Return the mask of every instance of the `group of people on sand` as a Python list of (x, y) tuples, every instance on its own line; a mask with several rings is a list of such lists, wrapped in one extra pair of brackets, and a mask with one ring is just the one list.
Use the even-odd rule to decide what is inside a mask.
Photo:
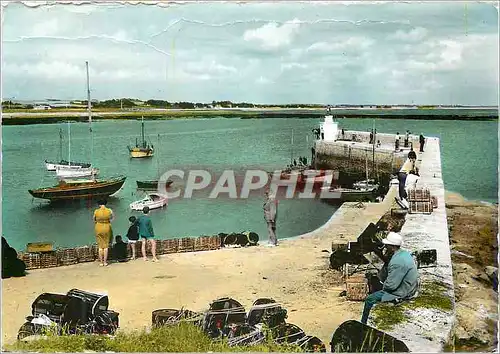
[(146, 243), (150, 244), (153, 262), (159, 261), (156, 255), (156, 243), (154, 237), (154, 232), (152, 222), (149, 213), (149, 209), (146, 205), (143, 209), (143, 214), (137, 218), (134, 216), (129, 216), (130, 225), (126, 235), (128, 243), (124, 242), (121, 235), (116, 236), (114, 245), (112, 245), (113, 237), (113, 231), (111, 223), (114, 219), (114, 215), (112, 210), (106, 206), (108, 201), (102, 200), (98, 202), (99, 208), (95, 210), (93, 216), (95, 235), (98, 247), (98, 259), (101, 266), (108, 266), (109, 249), (112, 248), (113, 252), (113, 258), (118, 261), (122, 262), (128, 260), (128, 246), (130, 246), (132, 253), (132, 260), (136, 259), (136, 244), (139, 239), (143, 239), (141, 251), (144, 260), (148, 260), (146, 253)]

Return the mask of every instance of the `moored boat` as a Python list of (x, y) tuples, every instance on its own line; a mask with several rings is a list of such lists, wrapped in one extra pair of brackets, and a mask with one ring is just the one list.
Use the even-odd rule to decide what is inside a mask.
[(131, 203), (130, 207), (132, 210), (141, 211), (147, 206), (150, 210), (154, 209), (161, 208), (168, 205), (168, 200), (167, 196), (159, 193), (147, 193), (146, 197), (138, 201)]
[[(149, 180), (141, 181), (137, 180), (136, 182), (137, 184), (137, 188), (141, 189), (150, 190), (156, 190), (160, 181), (156, 180)], [(170, 187), (173, 182), (174, 181), (168, 180), (165, 185), (166, 188)]]
[(63, 179), (90, 177), (95, 176), (99, 174), (99, 170), (96, 168), (73, 168), (73, 166), (71, 166), (71, 168), (64, 167), (60, 168), (62, 167), (56, 169), (56, 174), (58, 178)]
[(59, 168), (69, 167), (70, 166), (73, 168), (90, 168), (92, 164), (88, 163), (77, 162), (71, 161), (71, 162), (64, 160), (57, 161), (53, 161), (45, 160), (45, 164), (47, 171), (55, 171)]
[(154, 153), (153, 145), (148, 144), (145, 139), (144, 130), (144, 120), (142, 116), (141, 127), (141, 136), (142, 140), (140, 145), (136, 139), (136, 143), (135, 147), (132, 147), (128, 146), (129, 151), (131, 159), (132, 158), (141, 158), (152, 157)]
[(71, 181), (67, 180), (59, 182), (56, 186), (29, 190), (29, 192), (33, 197), (53, 201), (101, 198), (107, 197), (118, 192), (123, 185), (126, 179), (127, 178), (123, 176), (101, 180), (77, 180)]

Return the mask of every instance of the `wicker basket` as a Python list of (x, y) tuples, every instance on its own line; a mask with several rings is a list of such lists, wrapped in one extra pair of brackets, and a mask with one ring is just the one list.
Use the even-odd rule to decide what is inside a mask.
[(182, 238), (178, 239), (178, 252), (192, 252), (194, 249), (194, 238)]
[(167, 240), (163, 240), (163, 254), (168, 254), (177, 253), (178, 251), (179, 243), (178, 239), (165, 239)]
[(194, 251), (207, 251), (211, 249), (210, 247), (211, 237), (209, 236), (202, 236), (194, 239), (194, 243), (193, 248)]
[(56, 250), (56, 256), (58, 265), (64, 266), (78, 263), (78, 259), (76, 250), (73, 248), (70, 248), (66, 249), (60, 249)]
[(40, 268), (47, 268), (56, 267), (59, 265), (58, 262), (57, 252), (55, 251), (51, 251), (53, 252), (46, 252), (40, 253)]
[(364, 301), (369, 292), (369, 288), (366, 279), (367, 278), (354, 276), (347, 279), (346, 282), (346, 299), (350, 301)]
[(215, 236), (210, 236), (209, 249), (212, 250), (216, 250), (221, 248), (221, 239), (219, 235), (213, 235)]
[(433, 206), (431, 201), (410, 201), (410, 205), (409, 212), (411, 214), (431, 214), (433, 210)]
[(76, 256), (78, 260), (78, 262), (91, 262), (95, 260), (95, 257), (93, 252), (92, 247), (86, 246), (83, 246), (75, 248)]
[(31, 253), (27, 252), (23, 254), (23, 258), (22, 259), (26, 265), (26, 269), (38, 269), (41, 267), (40, 258), (40, 253)]
[(410, 189), (408, 192), (408, 201), (430, 201), (431, 199), (430, 193), (429, 189)]
[(99, 249), (97, 244), (92, 244), (91, 247), (92, 253), (95, 260), (98, 260), (99, 258)]

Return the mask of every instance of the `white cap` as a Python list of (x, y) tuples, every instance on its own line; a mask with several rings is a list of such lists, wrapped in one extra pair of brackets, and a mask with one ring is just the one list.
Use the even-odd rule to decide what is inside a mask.
[(402, 242), (402, 237), (400, 234), (393, 232), (389, 232), (389, 233), (386, 238), (382, 240), (383, 243), (387, 245), (390, 245), (401, 246)]

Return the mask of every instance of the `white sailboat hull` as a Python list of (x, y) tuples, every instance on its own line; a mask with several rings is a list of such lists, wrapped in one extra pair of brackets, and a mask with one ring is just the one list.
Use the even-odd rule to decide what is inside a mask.
[(63, 168), (58, 168), (57, 170), (56, 168), (56, 173), (57, 177), (62, 179), (67, 178), (76, 178), (89, 177), (94, 176), (99, 174), (99, 170), (95, 168), (77, 168), (73, 169)]
[(168, 200), (167, 196), (157, 193), (148, 193), (144, 199), (131, 203), (130, 206), (131, 210), (141, 211), (147, 206), (150, 210), (155, 209), (162, 208), (168, 205)]

